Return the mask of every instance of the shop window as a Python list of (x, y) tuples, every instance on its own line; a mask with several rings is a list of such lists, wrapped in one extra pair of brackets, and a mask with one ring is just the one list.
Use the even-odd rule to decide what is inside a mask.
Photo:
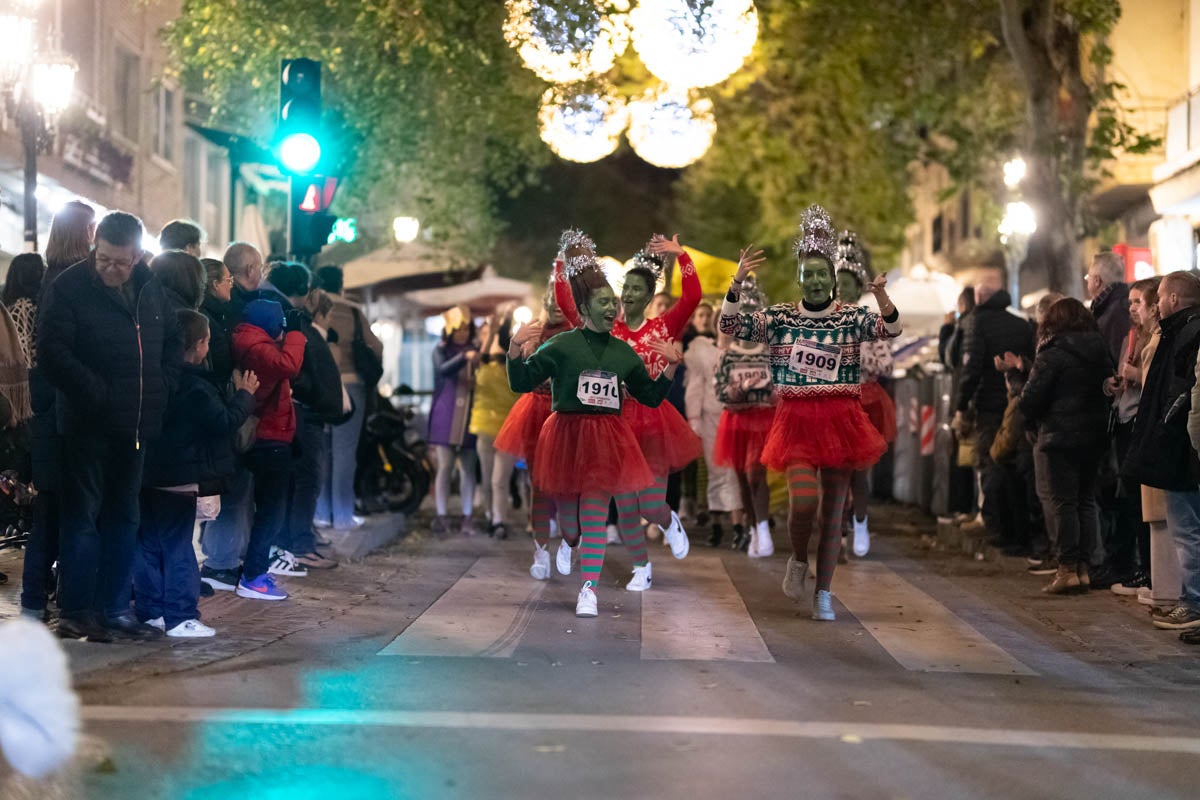
[(140, 102), (141, 98), (140, 57), (119, 45), (115, 49), (113, 73), (114, 79), (113, 112), (111, 116), (111, 123), (115, 131), (130, 141), (140, 141)]
[(177, 94), (175, 90), (165, 86), (160, 86), (157, 95), (157, 110), (154, 137), (154, 151), (160, 157), (169, 162), (174, 163), (176, 154), (177, 115)]

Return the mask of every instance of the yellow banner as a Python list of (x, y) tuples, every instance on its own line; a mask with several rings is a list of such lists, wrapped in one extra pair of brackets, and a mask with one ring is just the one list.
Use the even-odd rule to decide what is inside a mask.
[[(685, 251), (690, 255), (697, 269), (701, 281), (702, 291), (705, 296), (714, 295), (723, 295), (727, 290), (737, 268), (737, 262), (710, 255), (691, 247), (684, 247)], [(673, 269), (670, 291), (676, 297), (680, 296), (682, 291), (680, 270)]]

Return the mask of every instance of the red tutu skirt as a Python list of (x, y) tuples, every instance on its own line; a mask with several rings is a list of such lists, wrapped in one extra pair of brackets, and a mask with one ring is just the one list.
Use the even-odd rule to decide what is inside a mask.
[(578, 495), (588, 490), (612, 495), (639, 491), (654, 484), (654, 476), (646, 462), (632, 430), (623, 416), (611, 414), (553, 413), (542, 428), (536, 448), (537, 456), (533, 466), (532, 480), (535, 491), (551, 495)]
[(863, 407), (868, 417), (887, 443), (893, 443), (896, 437), (896, 414), (894, 402), (885, 389), (877, 381), (870, 381), (863, 384), (861, 398)]
[(865, 469), (875, 464), (887, 449), (888, 445), (868, 417), (858, 397), (825, 397), (824, 398), (782, 399), (776, 410), (774, 421), (762, 455), (763, 463), (773, 470), (784, 472), (791, 466), (804, 465), (815, 468)]
[(717, 430), (713, 459), (716, 466), (731, 468), (743, 472), (748, 472), (762, 464), (762, 455), (775, 415), (775, 407), (753, 407), (742, 410), (732, 411), (727, 409), (722, 412)]
[(703, 443), (675, 407), (665, 401), (653, 409), (629, 398), (624, 401), (622, 415), (627, 421), (641, 447), (641, 451), (653, 474), (659, 476), (665, 476), (687, 466), (703, 454)]
[(539, 435), (545, 422), (552, 413), (551, 406), (552, 399), (550, 395), (537, 392), (529, 392), (521, 395), (508, 414), (495, 439), (495, 449), (514, 455), (530, 464), (533, 462)]

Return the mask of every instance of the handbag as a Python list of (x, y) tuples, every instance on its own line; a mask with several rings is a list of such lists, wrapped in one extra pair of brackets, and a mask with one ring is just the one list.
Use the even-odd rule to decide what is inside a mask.
[(353, 308), (351, 309), (354, 319), (354, 337), (351, 344), (351, 350), (354, 366), (356, 371), (365, 384), (369, 387), (377, 385), (383, 375), (384, 370), (381, 357), (368, 345), (363, 336), (362, 323), (359, 312)]

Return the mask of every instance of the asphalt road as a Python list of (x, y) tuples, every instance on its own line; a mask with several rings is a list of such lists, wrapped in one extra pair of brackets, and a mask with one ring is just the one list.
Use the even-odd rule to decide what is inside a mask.
[(835, 583), (837, 622), (816, 624), (779, 592), (786, 554), (760, 561), (698, 545), (679, 563), (661, 546), (652, 547), (655, 586), (643, 595), (622, 591), (630, 563), (622, 548), (612, 548), (599, 592), (600, 617), (582, 621), (573, 615), (578, 574), (539, 585), (528, 577), (529, 540), (433, 539), (418, 533), (363, 561), (287, 583), (294, 598), (281, 604), (241, 600), (225, 593), (203, 603), (202, 614), (219, 632), (217, 639), (133, 645), (67, 643), (86, 719), (87, 738), (75, 764), (52, 782), (35, 787), (0, 772), (0, 797), (37, 797), (305, 800), (309, 798), (755, 797), (806, 798), (1196, 798), (1200, 793), (1200, 651), (1150, 626), (1143, 607), (1105, 592), (1074, 598), (1045, 598), (1017, 560), (974, 561), (923, 547), (923, 519), (896, 508), (875, 516), (876, 544), (869, 558), (840, 567)]

